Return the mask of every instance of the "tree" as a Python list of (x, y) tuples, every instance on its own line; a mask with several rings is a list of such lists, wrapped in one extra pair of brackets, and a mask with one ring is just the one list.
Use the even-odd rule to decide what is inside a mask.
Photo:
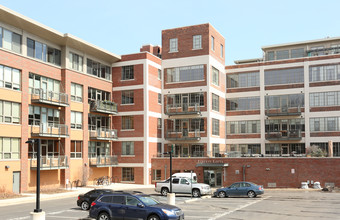
[(327, 155), (327, 151), (321, 148), (317, 145), (313, 145), (308, 147), (307, 147), (306, 151), (306, 155), (308, 156), (315, 157), (326, 157)]

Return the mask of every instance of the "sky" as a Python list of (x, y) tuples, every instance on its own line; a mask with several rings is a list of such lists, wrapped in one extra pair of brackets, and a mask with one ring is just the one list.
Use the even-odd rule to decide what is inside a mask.
[(161, 30), (206, 23), (212, 24), (225, 38), (225, 53), (226, 65), (233, 65), (235, 60), (249, 59), (262, 57), (262, 46), (340, 36), (340, 19), (339, 14), (340, 0), (285, 0), (281, 1), (275, 0), (137, 0), (125, 0), (121, 1), (111, 0), (59, 0), (55, 1), (43, 0), (0, 0), (0, 4), (6, 7), (62, 33), (69, 33), (86, 41), (118, 55), (137, 53), (142, 45), (150, 44), (161, 45)]

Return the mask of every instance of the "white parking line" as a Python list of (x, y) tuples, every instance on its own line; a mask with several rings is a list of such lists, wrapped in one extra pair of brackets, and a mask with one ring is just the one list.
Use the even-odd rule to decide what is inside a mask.
[(266, 199), (271, 197), (272, 196), (268, 196), (268, 197), (260, 199), (261, 200), (257, 200), (252, 202), (239, 207), (233, 210), (226, 212), (220, 214), (212, 218), (209, 218), (209, 220), (215, 220), (222, 217), (226, 215), (228, 215), (234, 212), (242, 209), (257, 203), (262, 201)]

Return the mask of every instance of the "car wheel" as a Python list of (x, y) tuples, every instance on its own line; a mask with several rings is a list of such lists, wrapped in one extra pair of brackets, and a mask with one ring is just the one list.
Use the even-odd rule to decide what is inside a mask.
[(226, 197), (226, 193), (224, 191), (220, 191), (218, 194), (219, 197), (221, 198), (225, 198)]
[(98, 220), (110, 220), (110, 216), (105, 212), (101, 212), (103, 213), (100, 213), (97, 219)]
[(193, 197), (197, 197), (195, 198), (200, 197), (200, 191), (198, 189), (194, 189), (192, 192)]
[(257, 196), (256, 195), (254, 191), (249, 191), (247, 194), (247, 195), (249, 198), (253, 198)]
[(147, 218), (149, 220), (160, 220), (160, 218), (156, 215), (152, 215)]
[(81, 204), (81, 209), (85, 211), (88, 210), (89, 210), (90, 206), (88, 202), (87, 201), (83, 201)]
[(161, 194), (164, 196), (168, 196), (167, 195), (169, 192), (170, 191), (166, 188), (162, 188), (161, 190)]

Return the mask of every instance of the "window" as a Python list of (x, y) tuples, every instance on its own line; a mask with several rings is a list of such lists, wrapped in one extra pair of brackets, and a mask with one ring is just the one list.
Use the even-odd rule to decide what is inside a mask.
[(103, 157), (107, 157), (111, 155), (110, 147), (110, 143), (106, 142), (96, 142), (90, 141), (88, 145), (88, 157), (90, 158)]
[(111, 68), (108, 66), (92, 60), (91, 59), (87, 59), (87, 73), (104, 79), (111, 80)]
[(220, 54), (221, 53), (220, 55), (223, 59), (223, 45), (221, 44), (220, 46), (221, 50)]
[(160, 94), (158, 94), (158, 104), (162, 104), (162, 95)]
[(291, 58), (296, 58), (303, 57), (305, 56), (304, 49), (305, 48), (298, 48), (296, 49), (292, 49), (291, 52)]
[(213, 117), (212, 122), (212, 134), (215, 135), (219, 136), (220, 130), (219, 128), (220, 124), (219, 120), (218, 119), (214, 119)]
[(9, 67), (0, 65), (0, 87), (3, 87), (15, 90), (20, 90), (21, 86), (21, 75), (20, 70)]
[(214, 52), (215, 50), (215, 39), (212, 35), (211, 37), (211, 48)]
[(71, 150), (70, 154), (71, 158), (82, 158), (82, 143), (84, 142), (80, 141), (71, 141)]
[(288, 110), (287, 108), (302, 107), (304, 107), (304, 94), (300, 93), (300, 94), (281, 95), (275, 96), (266, 96), (265, 99), (265, 105), (266, 109), (285, 108)]
[[(46, 124), (48, 124), (45, 126), (52, 126), (57, 127), (59, 126), (60, 116), (60, 111), (56, 109), (47, 108), (38, 106), (34, 106), (30, 105), (29, 108), (29, 125), (40, 125), (41, 123)], [(47, 115), (47, 121), (41, 121), (41, 115)]]
[(134, 142), (128, 141), (124, 142), (122, 142), (122, 155), (134, 155)]
[(310, 67), (309, 72), (309, 74), (310, 82), (327, 81), (336, 80), (340, 80), (340, 65), (326, 65), (322, 66), (314, 66)]
[(4, 48), (12, 51), (17, 53), (21, 53), (21, 35), (15, 33), (6, 29), (0, 27), (0, 46)]
[(61, 64), (61, 51), (57, 49), (47, 46), (47, 45), (31, 39), (29, 38), (27, 38), (27, 56), (41, 60), (45, 62), (47, 61), (47, 62), (60, 66)]
[(137, 206), (138, 203), (139, 205), (140, 201), (139, 200), (135, 198), (130, 196), (126, 196), (126, 205), (133, 206)]
[(20, 103), (17, 103), (5, 101), (0, 101), (0, 123), (4, 122), (7, 123), (19, 124), (20, 122)]
[(134, 91), (122, 91), (122, 104), (134, 104)]
[(227, 88), (231, 88), (254, 87), (258, 87), (259, 85), (259, 72), (249, 72), (251, 73), (247, 73), (233, 74), (227, 75)]
[(219, 96), (215, 94), (212, 94), (212, 110), (217, 111), (219, 111)]
[(215, 157), (219, 157), (220, 153), (220, 145), (218, 144), (212, 144), (213, 152), (213, 156)]
[(162, 143), (157, 143), (157, 157), (161, 156), (162, 152)]
[(173, 180), (172, 178), (172, 183), (175, 184), (179, 184), (179, 179), (178, 178), (174, 178)]
[(162, 119), (161, 118), (157, 118), (157, 129), (162, 129)]
[(303, 83), (304, 81), (304, 68), (302, 67), (298, 68), (285, 69), (273, 70), (266, 70), (265, 73), (265, 85), (271, 85), (286, 84)]
[(122, 168), (122, 181), (134, 181), (134, 168)]
[(195, 66), (191, 66), (179, 67), (171, 68), (167, 69), (167, 81), (168, 83), (175, 82), (180, 82), (195, 81), (199, 81), (204, 80), (204, 65), (193, 65)]
[(178, 52), (178, 39), (176, 38), (172, 38), (174, 39), (170, 39), (170, 51), (168, 52)]
[(122, 116), (122, 130), (130, 129), (134, 129), (134, 120), (133, 116)]
[(70, 55), (69, 60), (70, 58), (69, 62), (70, 60), (71, 69), (76, 70), (82, 72), (83, 72), (83, 57), (78, 55), (79, 54), (77, 54), (70, 52), (69, 57)]
[(162, 78), (162, 73), (161, 69), (158, 69), (158, 79), (161, 80)]
[(123, 66), (122, 69), (122, 80), (133, 80), (134, 78), (134, 66)]
[(109, 101), (111, 100), (111, 96), (110, 92), (108, 92), (101, 90), (89, 87), (88, 90), (88, 101), (90, 104), (92, 100)]
[(112, 200), (111, 203), (114, 204), (119, 204), (120, 205), (125, 204), (125, 196), (112, 196)]
[(226, 110), (229, 111), (235, 111), (233, 110), (239, 111), (256, 110), (260, 109), (260, 97), (248, 97), (244, 98), (226, 99)]
[(289, 59), (289, 50), (282, 50), (280, 51), (276, 51), (276, 59), (278, 60), (285, 59)]
[(256, 133), (260, 133), (260, 121), (258, 120), (251, 120), (247, 121), (229, 121), (226, 123), (227, 129), (227, 134), (241, 134), (241, 133), (245, 134)]
[(20, 159), (20, 139), (18, 138), (10, 138), (0, 137), (0, 160), (3, 159)]
[(79, 112), (71, 111), (71, 128), (76, 129), (82, 129), (82, 112)]
[(324, 92), (314, 93), (310, 93), (310, 105), (311, 107), (315, 107), (320, 106), (320, 107), (331, 106), (339, 106), (340, 104), (340, 91), (335, 91), (333, 92)]
[(215, 85), (219, 86), (219, 70), (213, 67), (212, 68), (212, 83)]
[(153, 181), (161, 180), (161, 170), (152, 170), (152, 175), (153, 173), (152, 178)]
[(43, 89), (46, 93), (51, 91), (52, 92), (59, 93), (60, 91), (60, 81), (45, 77), (31, 73), (29, 73), (29, 92), (32, 94), (40, 94), (40, 89)]
[(268, 61), (276, 60), (275, 59), (274, 51), (270, 51), (266, 53), (267, 62)]
[(194, 35), (193, 38), (193, 49), (202, 49), (202, 35)]
[(89, 114), (88, 117), (88, 126), (89, 130), (93, 130), (102, 129), (106, 130), (111, 129), (110, 117), (103, 116), (91, 114)]
[(82, 102), (83, 100), (83, 86), (79, 84), (73, 83), (71, 83), (71, 100), (73, 101)]

